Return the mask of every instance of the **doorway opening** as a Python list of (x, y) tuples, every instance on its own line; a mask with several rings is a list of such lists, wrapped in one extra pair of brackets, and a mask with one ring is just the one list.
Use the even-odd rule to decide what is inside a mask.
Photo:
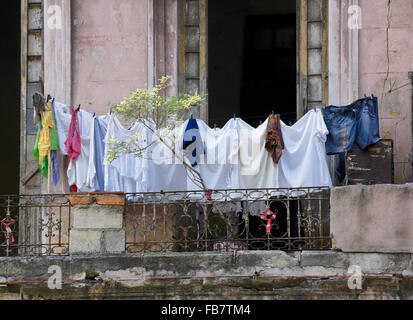
[(293, 124), (296, 120), (296, 17), (296, 8), (295, 1), (266, 0), (209, 0), (208, 5), (208, 106), (209, 125), (223, 126), (234, 115), (240, 117), (251, 125), (256, 126), (263, 121), (273, 112), (281, 115), (281, 119), (287, 124)]
[(1, 59), (3, 62), (2, 73), (0, 79), (1, 100), (0, 117), (3, 123), (0, 127), (0, 135), (2, 138), (2, 157), (0, 157), (0, 194), (19, 194), (19, 173), (20, 151), (20, 36), (20, 1), (8, 1), (7, 10), (2, 10), (0, 19), (1, 23), (0, 33), (2, 41), (5, 45), (1, 53)]

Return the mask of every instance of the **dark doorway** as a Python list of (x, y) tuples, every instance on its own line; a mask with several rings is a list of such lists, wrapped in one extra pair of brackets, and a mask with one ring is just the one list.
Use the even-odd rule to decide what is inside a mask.
[(295, 1), (263, 0), (208, 0), (208, 74), (209, 124), (222, 126), (234, 115), (242, 118), (251, 125), (256, 126), (267, 118), (272, 112), (280, 114), (283, 121), (288, 124), (296, 122), (296, 12)]
[(241, 108), (240, 114), (243, 119), (255, 127), (272, 112), (279, 114), (284, 122), (296, 121), (296, 71), (295, 26), (296, 20), (295, 15), (274, 15), (272, 16), (254, 16), (246, 17), (244, 48), (243, 52), (241, 97), (240, 104)]
[(0, 56), (1, 60), (1, 66), (0, 87), (1, 97), (0, 118), (2, 122), (0, 126), (0, 135), (2, 138), (2, 150), (0, 160), (0, 194), (15, 194), (19, 193), (20, 132), (20, 1), (8, 1), (6, 7), (1, 10), (0, 23), (1, 23), (0, 34), (2, 41), (2, 48)]

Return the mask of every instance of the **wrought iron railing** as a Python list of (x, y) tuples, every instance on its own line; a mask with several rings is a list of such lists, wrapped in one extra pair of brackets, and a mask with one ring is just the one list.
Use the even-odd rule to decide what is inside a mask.
[(319, 250), (331, 248), (329, 225), (329, 203), (330, 189), (327, 187), (313, 188), (236, 190), (213, 190), (207, 192), (199, 191), (126, 194), (125, 218), (126, 230), (126, 250), (130, 253), (161, 252), (221, 251), (238, 250)]
[[(168, 252), (224, 251), (237, 250), (319, 250), (331, 248), (329, 224), (329, 206), (330, 188), (313, 188), (289, 189), (264, 189), (189, 191), (126, 194), (125, 214), (126, 248), (127, 253)], [(69, 195), (9, 195), (0, 197), (0, 256), (65, 255), (69, 254), (69, 243), (71, 220), (71, 211)]]
[(70, 204), (68, 195), (6, 195), (0, 197), (0, 225), (1, 229), (0, 238), (0, 256), (8, 256), (55, 255), (65, 255), (69, 253)]

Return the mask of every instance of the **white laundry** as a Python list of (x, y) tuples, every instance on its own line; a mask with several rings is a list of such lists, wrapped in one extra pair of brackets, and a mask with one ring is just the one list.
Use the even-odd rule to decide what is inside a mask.
[(65, 142), (67, 139), (70, 125), (72, 116), (71, 115), (66, 105), (55, 101), (53, 105), (54, 106), (56, 127), (57, 131), (59, 147), (60, 152), (65, 155), (67, 155), (66, 149)]
[[(238, 163), (239, 141), (237, 126), (238, 119), (232, 119), (227, 122), (223, 128), (217, 128), (211, 129), (203, 120), (197, 120), (200, 136), (204, 144), (203, 149), (206, 152), (199, 155), (199, 163), (194, 169), (198, 170), (205, 184), (206, 189), (218, 190), (221, 189), (237, 189), (239, 184), (238, 179)], [(202, 189), (196, 185), (191, 179), (188, 179), (188, 190), (197, 190)]]
[(96, 170), (94, 160), (95, 154), (94, 127), (95, 129), (94, 122), (94, 117), (92, 117), (90, 124), (89, 145), (89, 151), (88, 164), (86, 178), (86, 185), (87, 187), (95, 190), (94, 181), (95, 183)]
[[(197, 142), (204, 144), (195, 148), (206, 152), (197, 152), (197, 165), (192, 168), (199, 172), (205, 184), (206, 189), (216, 190), (225, 189), (292, 188), (332, 186), (331, 178), (327, 163), (325, 143), (328, 132), (320, 108), (308, 112), (292, 126), (288, 126), (281, 121), (281, 128), (285, 147), (278, 165), (273, 162), (265, 147), (265, 137), (268, 119), (256, 129), (241, 119), (231, 119), (220, 129), (212, 129), (203, 120), (197, 120), (199, 135)], [(150, 145), (141, 157), (131, 154), (124, 154), (110, 164), (104, 162), (105, 191), (120, 191), (128, 193), (197, 190), (203, 189), (190, 179), (189, 169), (182, 164), (183, 148), (183, 137), (188, 120), (171, 132), (164, 130), (161, 134), (168, 146), (153, 134), (152, 127), (139, 121), (132, 125), (129, 129), (125, 129), (115, 115), (101, 117), (103, 122), (107, 123), (107, 131), (105, 139), (105, 156), (108, 149), (108, 143), (113, 138), (122, 140), (129, 139), (138, 133), (142, 138), (142, 146)], [(77, 185), (79, 191), (87, 192), (94, 191), (94, 183), (96, 179), (94, 135), (94, 118), (88, 111), (80, 110), (78, 115), (81, 137), (81, 153), (78, 158), (70, 162), (67, 173), (69, 185)], [(71, 120), (71, 115), (66, 105), (55, 101), (54, 106), (60, 151), (67, 155), (65, 145)], [(190, 161), (184, 158), (189, 167)], [(276, 196), (277, 192), (270, 195)]]
[(285, 148), (279, 162), (279, 186), (283, 188), (318, 187), (324, 186), (329, 187), (333, 186), (327, 163), (325, 144), (329, 132), (325, 124), (321, 109), (316, 109), (308, 112), (292, 126), (287, 126), (281, 120), (281, 127)]
[(271, 188), (279, 188), (279, 166), (274, 163), (265, 148), (265, 138), (268, 120), (256, 128), (254, 128), (241, 119), (239, 119), (238, 126), (240, 142), (239, 153), (239, 188), (244, 189)]
[[(146, 192), (147, 188), (143, 171), (144, 159), (131, 153), (123, 153), (111, 163), (105, 161), (104, 165), (105, 185), (104, 190), (110, 192), (122, 192), (129, 193)], [(115, 139), (119, 141), (123, 141), (131, 139), (139, 133), (142, 144), (146, 143), (142, 139), (147, 135), (144, 127), (140, 122), (136, 122), (128, 129), (123, 127), (116, 115), (113, 114), (109, 116), (106, 138), (104, 140), (106, 145), (105, 150), (105, 160), (108, 151), (111, 139)]]
[(151, 145), (147, 150), (144, 172), (147, 185), (148, 192), (173, 191), (183, 191), (187, 190), (187, 170), (183, 164), (183, 153), (182, 144), (183, 138), (184, 124), (177, 126), (171, 133), (166, 129), (160, 131), (159, 135), (164, 141), (163, 143), (158, 136), (148, 129), (147, 133), (148, 141)]

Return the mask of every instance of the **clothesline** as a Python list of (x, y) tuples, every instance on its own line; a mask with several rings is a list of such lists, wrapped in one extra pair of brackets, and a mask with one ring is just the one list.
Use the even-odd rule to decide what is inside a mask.
[[(199, 172), (204, 188), (215, 190), (224, 189), (289, 188), (331, 186), (332, 184), (326, 158), (326, 142), (331, 148), (331, 141), (341, 136), (341, 131), (331, 130), (331, 115), (326, 117), (328, 108), (318, 108), (310, 110), (293, 125), (288, 126), (280, 119), (280, 115), (272, 115), (257, 127), (253, 127), (240, 118), (230, 118), (223, 127), (218, 130), (211, 128), (202, 120), (192, 118), (177, 126), (168, 138), (172, 146), (172, 150), (162, 142), (155, 139), (151, 130), (138, 121), (126, 129), (114, 113), (98, 116), (82, 109), (73, 109), (70, 116), (67, 106), (53, 100), (52, 107), (60, 153), (70, 157), (67, 173), (69, 185), (76, 190), (87, 192), (95, 191), (122, 192), (152, 192), (182, 190), (195, 190), (201, 188), (191, 176), (183, 161)], [(113, 146), (111, 140), (125, 141), (138, 134), (149, 145), (141, 147), (144, 151), (139, 158), (133, 154), (123, 153), (111, 163), (104, 162)], [(362, 99), (355, 102), (361, 109), (366, 107)], [(49, 164), (53, 173), (57, 165)], [(294, 114), (290, 112), (282, 115)], [(244, 119), (254, 118), (250, 116)]]
[[(331, 180), (326, 161), (319, 161), (325, 154), (323, 143), (314, 133), (307, 135), (317, 143), (321, 143), (320, 148), (308, 148), (308, 142), (300, 145), (303, 154), (310, 152), (306, 161), (301, 161), (291, 169), (288, 163), (295, 163), (289, 160), (289, 148), (297, 149), (296, 143), (301, 140), (307, 127), (318, 132), (317, 123), (322, 123), (321, 111), (308, 113), (308, 120), (302, 119), (301, 123), (309, 121), (313, 124), (302, 129), (292, 128), (282, 123), (288, 141), (289, 129), (294, 131), (284, 151), (285, 163), (280, 175), (281, 165), (274, 164), (267, 151), (263, 148), (267, 130), (267, 121), (255, 129), (240, 118), (230, 119), (218, 132), (208, 126), (204, 121), (197, 119), (187, 120), (175, 129), (173, 145), (195, 169), (199, 171), (208, 189), (235, 189), (313, 186), (331, 186)], [(179, 190), (192, 190), (201, 188), (188, 176), (185, 168), (171, 152), (163, 144), (159, 142), (150, 147), (142, 157), (136, 157), (131, 154), (123, 154), (111, 163), (104, 163), (105, 156), (109, 152), (111, 139), (125, 140), (138, 133), (149, 142), (152, 138), (150, 133), (138, 121), (128, 129), (124, 128), (115, 114), (95, 117), (87, 111), (81, 110), (75, 113), (78, 118), (82, 149), (78, 158), (71, 160), (67, 174), (69, 183), (77, 186), (79, 191), (99, 191), (152, 192)], [(63, 111), (67, 107), (55, 101), (59, 143), (62, 147), (67, 140), (67, 133), (73, 118)], [(318, 166), (323, 173), (313, 179), (310, 174), (295, 180), (299, 175), (293, 172), (300, 166), (306, 167), (306, 162)], [(195, 133), (188, 130), (187, 125), (193, 121), (197, 124), (193, 128)], [(252, 145), (255, 150), (252, 154), (247, 145)], [(306, 159), (305, 155), (295, 156), (296, 159)], [(311, 154), (320, 154), (311, 161)], [(315, 168), (308, 168), (300, 171), (313, 171)], [(155, 159), (159, 154), (163, 155), (162, 159)], [(329, 133), (321, 128), (322, 134)], [(61, 148), (61, 152), (65, 154), (65, 149)], [(100, 151), (95, 147), (101, 145)], [(187, 140), (187, 148), (183, 147)], [(102, 179), (103, 184), (96, 181)]]

